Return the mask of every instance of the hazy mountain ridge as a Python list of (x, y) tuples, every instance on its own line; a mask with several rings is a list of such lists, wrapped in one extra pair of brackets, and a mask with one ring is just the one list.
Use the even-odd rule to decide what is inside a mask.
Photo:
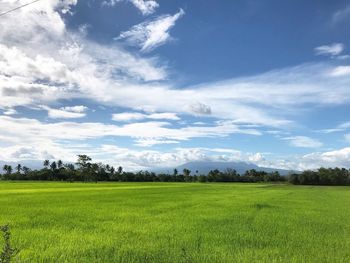
[[(175, 168), (181, 173), (184, 168), (191, 170), (191, 175), (200, 174), (207, 174), (211, 170), (217, 169), (221, 171), (225, 171), (225, 170), (230, 168), (236, 170), (240, 174), (244, 174), (248, 170), (254, 169), (258, 171), (262, 171), (269, 172), (278, 171), (282, 175), (287, 175), (296, 171), (275, 168), (261, 167), (256, 165), (252, 163), (242, 162), (221, 162), (196, 161), (192, 162), (188, 162)], [(163, 169), (167, 172), (170, 173), (173, 171), (168, 169)]]

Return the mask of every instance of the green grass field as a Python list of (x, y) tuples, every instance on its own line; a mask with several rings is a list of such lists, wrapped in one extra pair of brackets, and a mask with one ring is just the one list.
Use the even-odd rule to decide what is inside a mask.
[(292, 185), (215, 183), (211, 184), (188, 183), (56, 183), (0, 182), (0, 225), (9, 223), (11, 227), (13, 245), (21, 250), (15, 259), (21, 262), (350, 262), (350, 187), (290, 186)]

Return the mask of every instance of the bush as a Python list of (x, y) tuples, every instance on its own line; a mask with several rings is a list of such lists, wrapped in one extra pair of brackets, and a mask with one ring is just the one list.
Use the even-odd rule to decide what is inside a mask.
[(4, 245), (0, 254), (0, 263), (10, 263), (13, 258), (18, 252), (18, 250), (16, 249), (11, 247), (10, 239), (11, 237), (10, 229), (8, 225), (3, 225), (5, 226), (0, 226), (0, 231), (3, 232)]

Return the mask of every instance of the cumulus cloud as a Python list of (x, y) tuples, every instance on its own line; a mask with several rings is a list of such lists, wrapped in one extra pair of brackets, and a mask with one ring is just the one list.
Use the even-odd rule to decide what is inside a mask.
[(315, 48), (315, 53), (318, 55), (325, 55), (336, 56), (342, 53), (344, 49), (344, 45), (341, 43), (332, 43), (334, 44), (320, 46)]
[(291, 145), (295, 147), (308, 148), (318, 148), (323, 146), (323, 143), (315, 139), (305, 136), (293, 136), (289, 137), (286, 137), (282, 139), (289, 141)]
[(133, 5), (141, 11), (143, 15), (148, 15), (154, 13), (156, 9), (157, 7), (158, 9), (159, 5), (156, 1), (152, 0), (130, 0)]
[(211, 113), (211, 107), (208, 105), (206, 105), (202, 103), (195, 103), (190, 105), (190, 109), (193, 113), (201, 115), (210, 115)]
[(169, 33), (170, 29), (175, 26), (176, 21), (185, 14), (181, 8), (180, 11), (172, 16), (170, 15), (165, 15), (158, 17), (154, 20), (150, 20), (134, 26), (128, 31), (122, 32), (117, 39), (125, 39), (127, 43), (131, 45), (140, 47), (142, 52), (149, 52), (157, 47), (162, 45), (166, 43), (172, 39)]
[(295, 165), (300, 167), (300, 170), (311, 169), (316, 169), (322, 167), (342, 167), (349, 168), (350, 166), (350, 148), (346, 147), (338, 150), (323, 152), (319, 152), (303, 155), (299, 160), (299, 162), (295, 163)]

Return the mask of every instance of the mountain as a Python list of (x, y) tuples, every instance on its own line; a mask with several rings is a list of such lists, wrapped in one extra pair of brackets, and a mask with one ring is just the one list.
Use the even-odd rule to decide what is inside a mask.
[[(240, 174), (246, 173), (245, 171), (253, 169), (260, 171), (270, 172), (277, 171), (282, 175), (288, 175), (289, 173), (296, 172), (290, 170), (270, 168), (265, 167), (261, 167), (251, 163), (243, 162), (223, 162), (203, 161), (196, 161), (190, 162), (179, 166), (175, 168), (181, 173), (184, 168), (191, 170), (191, 175), (198, 174), (208, 174), (209, 171), (217, 169), (221, 171), (224, 171), (229, 168), (236, 170)], [(168, 170), (166, 171), (172, 173), (172, 171)], [(195, 172), (198, 171), (198, 173)]]

